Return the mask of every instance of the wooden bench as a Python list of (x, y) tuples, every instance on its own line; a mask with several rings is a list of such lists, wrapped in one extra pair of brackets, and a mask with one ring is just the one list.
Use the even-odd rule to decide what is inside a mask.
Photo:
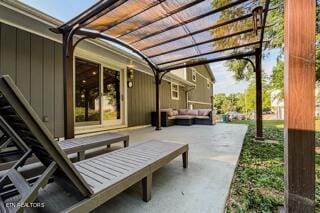
[(180, 155), (182, 155), (183, 163), (183, 167), (187, 169), (188, 163), (188, 144), (182, 144), (163, 142), (156, 140), (151, 140), (133, 146), (108, 153), (99, 156), (75, 163), (74, 166), (77, 169), (93, 191), (93, 195), (67, 209), (66, 212), (88, 212), (96, 208), (139, 181), (142, 180), (142, 197), (145, 202), (149, 201), (151, 199), (152, 187), (152, 176), (153, 172), (164, 166)]
[[(67, 209), (66, 212), (89, 212), (139, 181), (142, 180), (143, 192), (143, 201), (151, 200), (152, 173), (168, 163), (179, 155), (183, 155), (183, 165), (186, 169), (188, 165), (188, 145), (184, 144), (170, 143), (158, 141), (149, 141), (82, 161), (73, 164), (66, 154), (54, 140), (50, 132), (45, 126), (9, 76), (2, 76), (0, 79), (0, 121), (9, 135), (16, 143), (21, 144), (24, 154), (21, 158), (0, 180), (0, 192), (5, 192), (6, 188), (6, 184), (9, 180), (17, 191), (19, 200), (14, 201), (18, 203), (33, 203), (37, 198), (39, 189), (44, 187), (52, 177), (60, 183), (64, 189), (69, 190), (68, 183), (76, 188), (83, 197), (82, 201)], [(46, 169), (32, 185), (21, 175), (18, 168), (22, 167), (26, 161), (32, 154), (36, 155)], [(8, 209), (5, 202), (8, 197), (12, 196), (12, 193), (2, 193), (0, 197), (0, 212), (24, 212), (23, 206), (18, 205), (12, 209)]]
[[(77, 161), (85, 160), (85, 152), (92, 149), (105, 146), (110, 149), (111, 144), (123, 141), (125, 147), (129, 146), (129, 135), (122, 133), (103, 133), (101, 134), (95, 135), (78, 138), (64, 140), (59, 142), (58, 143), (63, 150), (67, 154), (77, 153)], [(0, 163), (0, 171), (9, 169), (17, 162), (14, 160), (9, 161)], [(20, 149), (16, 150), (17, 149), (6, 151), (5, 148), (3, 153), (0, 152), (0, 157), (3, 155), (15, 155), (20, 154), (21, 148), (17, 147)], [(38, 162), (38, 158), (31, 156), (25, 163), (30, 164)], [(12, 139), (7, 137), (10, 143)], [(20, 144), (13, 143), (18, 146)]]
[(78, 160), (84, 160), (85, 158), (85, 151), (91, 149), (100, 147), (105, 146), (109, 148), (110, 148), (111, 144), (123, 141), (124, 145), (124, 147), (128, 147), (129, 145), (129, 136), (128, 134), (116, 133), (103, 133), (101, 134), (95, 135), (78, 138), (69, 139), (58, 142), (60, 146), (67, 154), (76, 153), (78, 154)]

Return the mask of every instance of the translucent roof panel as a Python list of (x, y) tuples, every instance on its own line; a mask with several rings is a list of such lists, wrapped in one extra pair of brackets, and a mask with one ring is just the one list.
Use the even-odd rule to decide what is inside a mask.
[[(226, 54), (234, 54), (234, 52), (247, 51), (251, 48), (256, 48), (257, 45), (242, 47), (244, 45), (253, 43), (257, 44), (262, 41), (262, 30), (265, 26), (263, 21), (267, 13), (268, 9), (269, 0), (126, 0), (108, 0), (98, 2), (95, 6), (89, 9), (61, 27), (71, 27), (71, 25), (79, 24), (83, 28), (101, 33), (116, 38), (126, 45), (128, 45), (136, 49), (153, 63), (158, 66), (163, 68), (167, 65), (179, 64), (187, 60), (208, 60)], [(262, 17), (258, 16), (257, 27), (253, 21), (253, 12), (257, 7), (262, 8), (263, 13)]]

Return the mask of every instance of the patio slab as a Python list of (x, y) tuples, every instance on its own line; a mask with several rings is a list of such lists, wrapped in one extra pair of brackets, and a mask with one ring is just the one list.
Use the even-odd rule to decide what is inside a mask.
[[(103, 213), (145, 213), (155, 213), (164, 212), (169, 213), (220, 212), (224, 212), (224, 208), (233, 176), (240, 153), (247, 127), (246, 125), (218, 124), (214, 126), (201, 126), (197, 125), (189, 126), (174, 126), (165, 128), (161, 131), (156, 131), (151, 127), (129, 131), (131, 144), (138, 143), (150, 139), (160, 139), (166, 141), (170, 141), (189, 144), (189, 169), (183, 169), (182, 164), (182, 159), (179, 157), (153, 174), (153, 188), (152, 199), (147, 203), (142, 201), (141, 196), (141, 187), (139, 183), (133, 186), (127, 190), (96, 209), (94, 212)], [(44, 201), (47, 207), (51, 209), (61, 210), (75, 203), (76, 199), (71, 194), (64, 192), (57, 184), (49, 184), (42, 192), (39, 202)]]
[(247, 126), (242, 125), (220, 124), (213, 126), (201, 126), (197, 125), (185, 127), (186, 126), (176, 126), (165, 128), (161, 131), (155, 131), (151, 127), (133, 131), (129, 131), (131, 142), (141, 141), (154, 138), (159, 139), (184, 143), (188, 143), (190, 147), (189, 156), (189, 169), (182, 169), (182, 160), (178, 158), (154, 174), (152, 199), (147, 203), (141, 201), (140, 191), (138, 186), (133, 187), (98, 208), (95, 212), (139, 213), (146, 212), (150, 213), (167, 212), (191, 212), (224, 212), (224, 208), (233, 176), (240, 153)]

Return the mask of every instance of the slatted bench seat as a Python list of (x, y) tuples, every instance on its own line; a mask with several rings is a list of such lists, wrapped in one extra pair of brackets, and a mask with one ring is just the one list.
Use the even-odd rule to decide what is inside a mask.
[[(85, 152), (91, 149), (97, 148), (105, 146), (109, 148), (110, 148), (111, 144), (113, 144), (119, 142), (123, 142), (124, 146), (125, 147), (129, 146), (129, 135), (127, 134), (121, 133), (117, 133), (107, 132), (109, 133), (104, 133), (96, 135), (89, 136), (78, 138), (63, 140), (59, 142), (58, 143), (65, 153), (68, 154), (77, 153), (77, 160), (80, 161), (85, 159)], [(15, 161), (9, 161), (11, 162), (0, 163), (0, 170), (5, 170), (9, 168), (17, 162)], [(28, 159), (27, 163), (34, 163), (38, 160), (34, 157), (32, 157)], [(12, 155), (15, 154), (16, 156), (16, 150)], [(11, 137), (7, 140), (11, 141)], [(0, 156), (1, 158), (1, 154), (0, 152)], [(18, 145), (20, 144), (15, 144)]]
[[(173, 159), (182, 154), (183, 158), (183, 166), (187, 169), (188, 151), (188, 145), (160, 142), (162, 141), (150, 141), (120, 150), (75, 163), (72, 163), (66, 154), (54, 140), (50, 132), (45, 126), (9, 76), (0, 76), (0, 122), (9, 136), (16, 143), (21, 144), (24, 154), (21, 158), (0, 180), (0, 191), (3, 192), (9, 180), (17, 190), (20, 199), (15, 201), (23, 204), (35, 201), (38, 195), (39, 189), (44, 187), (52, 177), (60, 183), (71, 183), (83, 197), (83, 200), (66, 210), (68, 212), (89, 212), (139, 181), (142, 180), (143, 190), (143, 200), (148, 201), (151, 197), (152, 175), (153, 172), (168, 163)], [(17, 168), (24, 166), (25, 162), (32, 154), (36, 155), (46, 169), (32, 185), (26, 181)], [(13, 209), (8, 210), (4, 204), (8, 198), (4, 195), (0, 197), (0, 212), (24, 212), (23, 207), (18, 205)], [(62, 188), (69, 189), (63, 184)]]
[(151, 199), (152, 183), (152, 173), (165, 165), (180, 155), (182, 155), (183, 163), (183, 167), (187, 169), (188, 157), (188, 145), (175, 143), (163, 142), (156, 140), (150, 140), (130, 147), (118, 150), (75, 163), (74, 165), (84, 179), (93, 191), (94, 195), (84, 200), (69, 208), (66, 212), (86, 212), (92, 210), (128, 188), (142, 179), (142, 194), (143, 200), (147, 202)]
[(90, 149), (106, 146), (110, 149), (111, 144), (123, 141), (125, 147), (129, 146), (129, 136), (128, 134), (120, 133), (113, 133), (109, 132), (111, 133), (104, 133), (85, 137), (69, 139), (58, 142), (60, 146), (67, 154), (76, 153), (78, 154), (78, 160), (84, 160), (85, 158), (85, 151), (89, 150)]

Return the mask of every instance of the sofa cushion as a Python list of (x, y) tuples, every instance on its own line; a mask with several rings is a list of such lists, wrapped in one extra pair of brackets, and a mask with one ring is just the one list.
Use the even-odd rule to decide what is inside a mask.
[(201, 116), (208, 116), (211, 111), (211, 109), (199, 109), (198, 111), (198, 115)]
[(167, 112), (169, 117), (171, 116), (175, 116), (174, 115), (173, 111), (168, 111), (170, 112)]
[(188, 110), (186, 109), (179, 109), (178, 112), (179, 115), (188, 115)]
[(179, 114), (178, 110), (173, 110), (172, 112), (173, 116), (175, 116)]
[(160, 109), (161, 112), (170, 112), (174, 109), (170, 108), (166, 108), (168, 109)]
[(199, 115), (194, 118), (199, 119), (210, 119), (210, 117), (208, 116), (201, 116)]
[(187, 115), (178, 115), (173, 117), (175, 117), (175, 119), (191, 119), (195, 118), (195, 116)]
[(194, 110), (184, 109), (180, 109), (178, 111), (180, 116), (181, 115), (188, 115), (197, 116), (198, 114), (198, 110)]
[(198, 110), (188, 110), (187, 113), (188, 111), (188, 115), (197, 116), (198, 114)]

